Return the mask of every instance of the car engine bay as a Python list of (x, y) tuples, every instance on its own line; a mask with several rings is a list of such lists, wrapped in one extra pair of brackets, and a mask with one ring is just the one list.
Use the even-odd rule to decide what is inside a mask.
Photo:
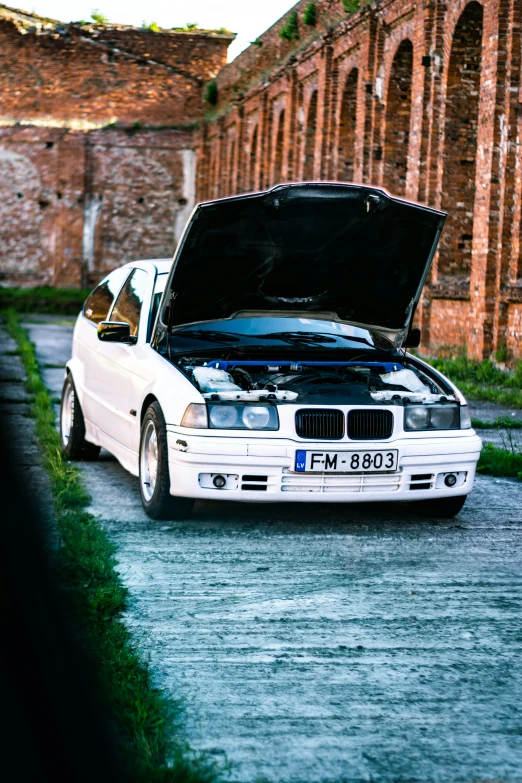
[(382, 361), (323, 361), (259, 360), (196, 358), (184, 358), (176, 362), (176, 366), (186, 375), (207, 400), (227, 402), (258, 402), (334, 404), (394, 404), (454, 402), (456, 398), (451, 391), (408, 357), (402, 356), (393, 361), (388, 357)]

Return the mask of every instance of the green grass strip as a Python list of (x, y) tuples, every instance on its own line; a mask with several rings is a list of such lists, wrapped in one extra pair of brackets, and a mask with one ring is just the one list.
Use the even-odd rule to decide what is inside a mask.
[(510, 477), (522, 480), (522, 453), (501, 448), (496, 447), (487, 442), (483, 447), (477, 468), (477, 471), (483, 474), (500, 477)]
[(77, 315), (90, 292), (88, 289), (58, 289), (47, 286), (29, 288), (11, 287), (13, 288), (0, 287), (0, 310), (11, 308), (20, 312)]
[(33, 399), (32, 410), (36, 423), (36, 434), (42, 449), (44, 465), (49, 475), (54, 501), (58, 529), (62, 542), (58, 555), (58, 575), (70, 601), (80, 636), (93, 661), (110, 722), (115, 726), (116, 750), (130, 774), (131, 780), (142, 782), (211, 783), (219, 778), (220, 770), (208, 759), (192, 752), (182, 737), (181, 723), (182, 711), (180, 704), (153, 687), (150, 672), (122, 619), (122, 614), (127, 608), (128, 592), (116, 570), (116, 548), (109, 540), (96, 518), (85, 510), (90, 500), (82, 485), (79, 470), (62, 459), (52, 400), (41, 378), (34, 348), (20, 322), (17, 313), (12, 310), (6, 313), (7, 329), (17, 344), (27, 376), (26, 386)]

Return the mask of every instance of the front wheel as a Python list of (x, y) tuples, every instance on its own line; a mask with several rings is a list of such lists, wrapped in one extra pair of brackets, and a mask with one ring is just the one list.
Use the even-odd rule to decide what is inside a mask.
[(60, 437), (62, 454), (65, 459), (72, 460), (93, 460), (97, 458), (100, 452), (100, 447), (87, 441), (85, 437), (85, 422), (71, 374), (69, 372), (65, 379), (62, 394), (60, 412)]
[(149, 407), (143, 419), (140, 442), (140, 490), (143, 507), (148, 516), (154, 519), (180, 519), (188, 517), (192, 510), (194, 503), (193, 499), (170, 496), (170, 479), (168, 461), (168, 447), (165, 420), (159, 403), (155, 401)]
[(422, 516), (436, 518), (451, 518), (457, 515), (463, 508), (467, 498), (467, 495), (453, 497), (437, 498), (416, 502), (412, 505), (414, 509), (422, 514)]

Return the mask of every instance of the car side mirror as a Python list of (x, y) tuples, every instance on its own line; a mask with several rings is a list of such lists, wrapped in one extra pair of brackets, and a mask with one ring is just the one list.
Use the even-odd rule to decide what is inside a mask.
[(403, 347), (408, 348), (416, 348), (420, 345), (421, 339), (421, 332), (420, 328), (415, 327), (410, 329), (406, 337)]
[(130, 324), (123, 322), (114, 322), (106, 321), (98, 324), (97, 331), (97, 336), (100, 341), (116, 343), (122, 343), (131, 345), (135, 344), (137, 339), (136, 336), (130, 334)]

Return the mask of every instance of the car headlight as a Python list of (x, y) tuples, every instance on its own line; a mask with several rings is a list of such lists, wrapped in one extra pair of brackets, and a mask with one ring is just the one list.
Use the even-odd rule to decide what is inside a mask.
[(404, 429), (408, 431), (436, 430), (459, 429), (461, 425), (459, 406), (450, 404), (442, 404), (440, 405), (426, 405), (420, 406), (410, 405), (405, 408), (404, 419)]
[(276, 406), (270, 405), (217, 404), (208, 404), (208, 410), (209, 424), (210, 428), (225, 429), (279, 430), (279, 424)]
[(208, 417), (206, 405), (201, 403), (192, 403), (188, 405), (181, 421), (181, 426), (192, 428), (208, 428)]
[(472, 425), (471, 422), (471, 418), (468, 406), (466, 405), (460, 405), (460, 429), (470, 429)]

